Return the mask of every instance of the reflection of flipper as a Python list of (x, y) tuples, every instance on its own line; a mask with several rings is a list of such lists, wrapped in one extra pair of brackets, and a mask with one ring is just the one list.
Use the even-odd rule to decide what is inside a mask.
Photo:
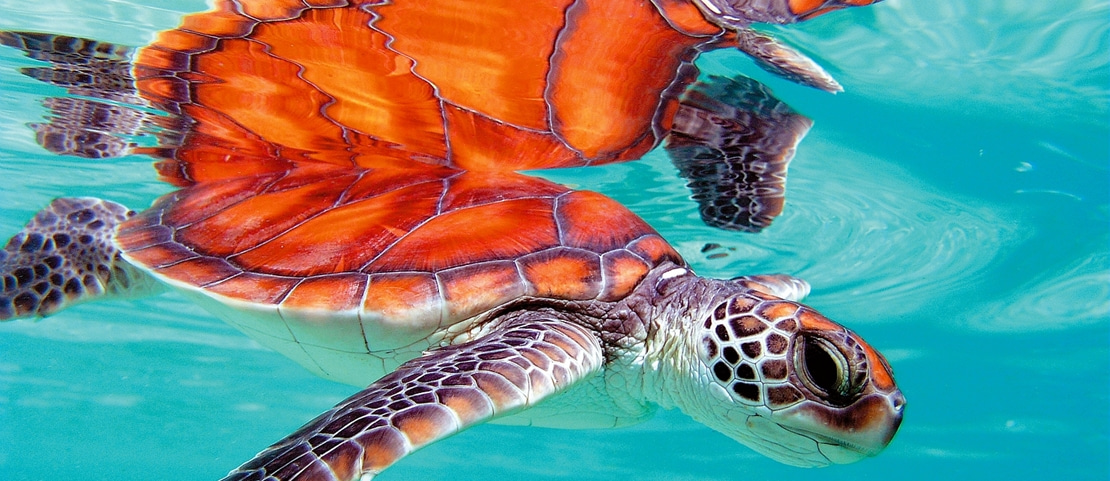
[(50, 67), (28, 67), (21, 69), (22, 73), (41, 81), (64, 88), (71, 94), (129, 103), (137, 102), (131, 68), (131, 48), (82, 38), (29, 32), (10, 32), (0, 31), (0, 44), (22, 50), (28, 57), (50, 63)]
[(666, 144), (666, 149), (683, 176), (687, 179), (704, 221), (709, 225), (731, 230), (758, 231), (767, 226), (782, 212), (787, 168), (798, 143), (812, 125), (811, 121), (774, 97), (768, 89), (756, 81), (745, 78), (710, 77), (691, 86), (685, 93)]
[(148, 105), (136, 93), (131, 68), (131, 48), (75, 37), (25, 32), (0, 32), (0, 43), (23, 51), (28, 57), (50, 63), (50, 66), (21, 68), (21, 72), (33, 78), (65, 89), (71, 95), (104, 100), (108, 102), (75, 97), (50, 97), (42, 102), (52, 113), (49, 123), (37, 123), (30, 126), (36, 131), (39, 144), (53, 153), (88, 158), (107, 158), (128, 155), (135, 144), (124, 137), (138, 135), (153, 122), (164, 128), (171, 127), (171, 119), (158, 117), (144, 111), (129, 107)]
[(742, 29), (737, 31), (736, 43), (739, 49), (752, 57), (761, 68), (795, 82), (833, 93), (844, 91), (840, 84), (818, 64), (803, 54), (769, 36), (750, 29)]

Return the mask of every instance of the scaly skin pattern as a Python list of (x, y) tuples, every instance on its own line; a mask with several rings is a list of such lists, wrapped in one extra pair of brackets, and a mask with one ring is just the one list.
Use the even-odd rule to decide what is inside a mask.
[(780, 462), (800, 466), (822, 466), (834, 463), (849, 463), (875, 454), (889, 443), (901, 421), (905, 400), (894, 383), (892, 371), (883, 357), (854, 333), (800, 303), (779, 296), (792, 297), (808, 293), (808, 285), (787, 276), (749, 276), (730, 281), (713, 280), (687, 274), (658, 279), (655, 301), (647, 304), (643, 317), (665, 321), (654, 330), (666, 339), (648, 339), (648, 363), (660, 366), (643, 390), (651, 400), (665, 407), (678, 407), (693, 418)]
[(44, 317), (79, 302), (112, 295), (141, 295), (155, 292), (161, 289), (148, 275), (120, 260), (120, 251), (113, 242), (115, 228), (135, 213), (120, 204), (93, 198), (59, 198), (38, 213), (21, 232), (12, 237), (0, 253), (0, 321), (21, 317)]
[[(416, 449), (471, 426), (534, 405), (574, 383), (600, 378), (622, 380), (620, 389), (607, 390), (615, 405), (645, 403), (674, 407), (777, 460), (805, 467), (850, 462), (877, 452), (889, 442), (900, 422), (904, 401), (883, 358), (852, 333), (800, 303), (775, 296), (795, 297), (806, 293), (808, 285), (787, 276), (752, 276), (730, 281), (701, 278), (671, 263), (653, 271), (630, 297), (615, 303), (558, 303), (546, 306), (516, 306), (487, 320), (492, 326), (476, 339), (432, 351), (405, 364), (232, 472), (227, 480), (339, 480), (368, 479)], [(631, 378), (643, 380), (631, 391)]]
[(231, 473), (225, 480), (338, 480), (369, 479), (412, 451), (478, 423), (527, 407), (599, 371), (604, 361), (602, 348), (595, 332), (580, 325), (534, 312), (516, 312), (489, 334), (473, 341), (440, 349), (407, 363), (324, 414)]

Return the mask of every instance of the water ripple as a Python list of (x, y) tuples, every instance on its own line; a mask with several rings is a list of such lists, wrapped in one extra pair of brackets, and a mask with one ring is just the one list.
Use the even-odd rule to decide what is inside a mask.
[(1097, 252), (1089, 257), (1081, 259), (1059, 271), (1042, 274), (1009, 293), (990, 302), (982, 312), (967, 317), (968, 327), (984, 331), (1027, 332), (1056, 331), (1072, 328), (1104, 324), (1110, 319), (1110, 256), (1105, 252)]
[[(941, 308), (939, 299), (976, 288), (983, 283), (989, 267), (1004, 248), (1028, 236), (996, 206), (942, 192), (887, 163), (810, 136), (806, 147), (823, 153), (823, 159), (808, 159), (792, 168), (786, 213), (769, 229), (757, 235), (730, 234), (699, 229), (672, 234), (683, 255), (692, 261), (700, 273), (721, 277), (771, 270), (789, 273), (807, 279), (815, 289), (810, 301), (828, 314), (850, 315), (854, 322), (879, 321), (920, 312), (935, 312)], [(701, 252), (706, 242), (720, 243), (722, 247), (706, 253)], [(728, 253), (725, 257), (713, 256), (713, 252)]]
[(999, 117), (1017, 115), (1032, 123), (1060, 120), (1109, 123), (1110, 97), (1105, 87), (1110, 81), (1110, 34), (1110, 3), (1103, 0), (1068, 0), (1049, 2), (1031, 2), (1027, 0), (978, 0), (971, 2), (932, 2), (908, 0), (889, 0), (876, 7), (820, 17), (812, 22), (782, 29), (779, 35), (821, 57), (823, 63), (835, 69), (850, 92), (889, 102)]

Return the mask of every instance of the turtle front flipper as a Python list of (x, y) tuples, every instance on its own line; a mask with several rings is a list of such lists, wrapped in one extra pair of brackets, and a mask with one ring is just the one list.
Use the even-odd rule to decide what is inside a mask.
[(812, 121), (801, 115), (773, 96), (770, 90), (755, 80), (744, 77), (732, 79), (712, 75), (707, 81), (700, 81), (686, 89), (675, 117), (671, 133), (666, 140), (665, 148), (683, 177), (687, 179), (704, 221), (709, 225), (729, 230), (758, 231), (768, 226), (783, 210), (787, 168), (794, 155), (797, 145), (812, 125)]
[(758, 66), (767, 71), (797, 83), (832, 93), (842, 92), (843, 88), (836, 80), (817, 63), (802, 53), (770, 36), (749, 28), (736, 30), (736, 48), (753, 58)]
[(17, 234), (11, 238), (0, 254), (0, 321), (14, 318), (47, 316), (70, 305), (102, 296), (127, 294), (132, 295), (153, 292), (159, 288), (152, 278), (123, 261), (113, 239), (115, 228), (134, 213), (120, 204), (93, 198), (59, 198), (41, 211)]
[(600, 370), (603, 362), (603, 354), (599, 341), (586, 328), (534, 312), (524, 312), (476, 340), (438, 349), (403, 364), (399, 368), (317, 418), (235, 470), (224, 480), (367, 480), (415, 450), (472, 426), (535, 404)]

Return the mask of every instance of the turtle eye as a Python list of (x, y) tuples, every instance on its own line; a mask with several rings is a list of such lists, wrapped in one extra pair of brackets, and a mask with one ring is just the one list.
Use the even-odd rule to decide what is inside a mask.
[(830, 400), (841, 400), (851, 395), (850, 374), (851, 367), (845, 355), (832, 343), (822, 338), (810, 336), (799, 336), (796, 348), (796, 364), (799, 376), (806, 386), (815, 393), (831, 398)]

